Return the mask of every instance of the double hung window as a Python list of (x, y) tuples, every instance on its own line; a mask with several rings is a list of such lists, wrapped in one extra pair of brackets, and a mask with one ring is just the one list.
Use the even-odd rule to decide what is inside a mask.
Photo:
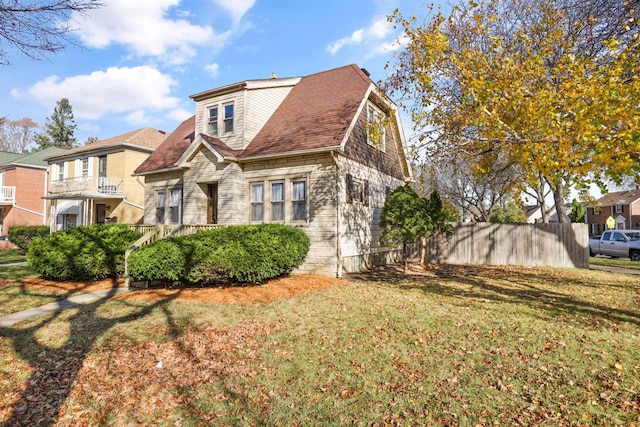
[(208, 135), (216, 137), (218, 136), (218, 106), (209, 108), (208, 127)]
[(285, 197), (285, 185), (283, 181), (276, 182), (271, 182), (271, 221), (284, 221), (285, 217), (284, 203)]
[(170, 207), (171, 223), (178, 223), (180, 218), (181, 190), (177, 189), (173, 189), (170, 194), (171, 196), (170, 203)]
[(264, 183), (251, 183), (251, 221), (263, 221), (264, 215)]
[(306, 180), (296, 180), (292, 182), (292, 194), (291, 201), (292, 199), (293, 219), (295, 221), (307, 220), (307, 213), (306, 209), (307, 203), (307, 197)]
[(165, 212), (166, 194), (163, 190), (156, 193), (156, 222), (159, 224), (164, 224), (165, 220)]

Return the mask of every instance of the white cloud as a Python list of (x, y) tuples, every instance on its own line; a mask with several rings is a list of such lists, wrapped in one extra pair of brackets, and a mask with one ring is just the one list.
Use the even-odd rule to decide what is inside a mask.
[(74, 116), (87, 119), (95, 119), (109, 113), (130, 113), (127, 120), (136, 120), (144, 116), (142, 112), (150, 110), (165, 110), (178, 108), (181, 99), (171, 96), (171, 89), (178, 83), (170, 77), (149, 66), (139, 66), (131, 68), (110, 67), (105, 71), (96, 71), (86, 75), (71, 76), (61, 80), (58, 76), (50, 76), (38, 82), (23, 92), (15, 90), (11, 91), (13, 97), (32, 100), (52, 108), (59, 99), (68, 98), (73, 109)]
[(237, 24), (242, 18), (248, 10), (252, 8), (255, 3), (255, 0), (213, 0), (215, 4), (216, 4), (226, 10), (231, 16), (233, 20), (234, 24)]
[(219, 72), (219, 64), (215, 63), (211, 63), (213, 64), (206, 65), (204, 68), (207, 73), (212, 77), (214, 78), (218, 76)]
[(169, 19), (167, 15), (170, 9), (178, 5), (180, 0), (133, 1), (128, 0), (103, 0), (104, 6), (91, 11), (85, 16), (74, 14), (72, 20), (79, 22), (81, 27), (77, 31), (85, 46), (102, 49), (112, 44), (122, 44), (140, 57), (156, 57), (166, 63), (175, 64), (185, 63), (196, 55), (195, 46), (207, 46), (222, 47), (230, 35), (229, 31), (217, 35), (210, 26), (194, 25), (184, 19)]
[(193, 115), (193, 111), (191, 111), (184, 109), (179, 108), (169, 111), (169, 112), (166, 116), (168, 119), (181, 122), (185, 120)]
[(344, 47), (348, 46), (367, 45), (378, 42), (389, 36), (393, 30), (393, 24), (389, 23), (386, 18), (381, 18), (376, 20), (368, 27), (355, 30), (349, 37), (345, 37), (332, 43), (327, 47), (327, 51), (333, 55), (334, 55)]
[(136, 110), (129, 114), (125, 117), (125, 121), (130, 124), (136, 126), (140, 125), (142, 126), (146, 125), (151, 122), (151, 117), (149, 117), (145, 110)]

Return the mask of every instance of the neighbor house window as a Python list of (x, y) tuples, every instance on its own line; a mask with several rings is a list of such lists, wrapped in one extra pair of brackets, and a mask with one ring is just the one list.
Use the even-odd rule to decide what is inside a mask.
[(618, 202), (615, 206), (615, 213), (623, 213), (623, 205), (619, 203)]
[(172, 189), (170, 195), (170, 207), (171, 223), (178, 223), (179, 221), (180, 208), (181, 194), (181, 190), (177, 189)]
[(107, 156), (102, 156), (98, 157), (98, 176), (101, 177), (107, 177)]
[(57, 166), (57, 170), (58, 180), (62, 181), (63, 179), (64, 181), (64, 163), (58, 163)]
[(601, 207), (597, 206), (598, 207), (593, 207), (593, 214), (596, 215), (600, 215), (601, 213)]
[(234, 103), (223, 104), (224, 118), (224, 133), (233, 133), (234, 129)]
[(367, 143), (383, 152), (385, 151), (385, 122), (383, 113), (371, 104), (369, 104), (367, 108)]
[(87, 158), (85, 158), (81, 160), (81, 175), (83, 178), (87, 178), (89, 175), (89, 159)]
[(251, 186), (251, 221), (262, 221), (264, 217), (264, 183), (252, 183)]
[(164, 224), (165, 220), (165, 213), (166, 193), (163, 191), (157, 192), (156, 205), (156, 222), (159, 224)]
[(216, 137), (218, 136), (218, 106), (209, 108), (208, 127), (208, 135)]
[(284, 192), (284, 184), (283, 180), (278, 182), (271, 182), (271, 221), (284, 221), (284, 213), (285, 215), (284, 206), (285, 195)]
[(592, 223), (594, 224), (591, 224), (591, 235), (599, 235), (600, 233), (600, 224), (596, 223)]
[(293, 214), (293, 220), (307, 220), (307, 184), (306, 180), (293, 180), (292, 183), (292, 193), (291, 197)]

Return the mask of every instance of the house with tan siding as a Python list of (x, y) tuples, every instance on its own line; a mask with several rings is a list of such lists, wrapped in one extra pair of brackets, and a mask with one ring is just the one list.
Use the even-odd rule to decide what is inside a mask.
[(47, 157), (50, 177), (45, 198), (50, 201), (48, 219), (52, 232), (70, 227), (113, 222), (132, 224), (142, 223), (144, 212), (144, 183), (132, 174), (167, 137), (166, 132), (148, 127), (128, 133), (67, 150)]
[(0, 152), (0, 234), (6, 236), (9, 229), (14, 226), (33, 225), (46, 225), (46, 217), (48, 210), (48, 202), (43, 199), (48, 185), (47, 162), (43, 159), (48, 156), (63, 152), (63, 149), (52, 147), (34, 153), (22, 154)]
[(394, 259), (398, 255), (394, 249), (382, 247), (379, 243), (379, 216), (387, 194), (412, 178), (401, 124), (396, 106), (373, 82), (366, 71), (355, 64), (302, 77), (249, 80), (205, 91), (191, 96), (195, 103), (195, 115), (182, 123), (135, 171), (135, 175), (145, 179), (144, 224), (229, 224), (282, 223), (302, 228), (311, 239), (310, 253), (299, 271), (341, 276), (344, 269), (353, 271)]

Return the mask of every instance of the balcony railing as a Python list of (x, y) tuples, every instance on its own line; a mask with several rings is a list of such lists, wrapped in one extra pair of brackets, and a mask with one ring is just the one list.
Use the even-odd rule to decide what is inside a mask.
[(72, 178), (60, 180), (55, 180), (51, 182), (49, 192), (52, 195), (76, 195), (80, 196), (99, 195), (124, 195), (123, 184), (123, 180), (118, 178), (100, 177), (81, 177), (79, 178)]
[(0, 186), (0, 203), (4, 204), (11, 203), (15, 203), (15, 191), (16, 187), (14, 186)]

